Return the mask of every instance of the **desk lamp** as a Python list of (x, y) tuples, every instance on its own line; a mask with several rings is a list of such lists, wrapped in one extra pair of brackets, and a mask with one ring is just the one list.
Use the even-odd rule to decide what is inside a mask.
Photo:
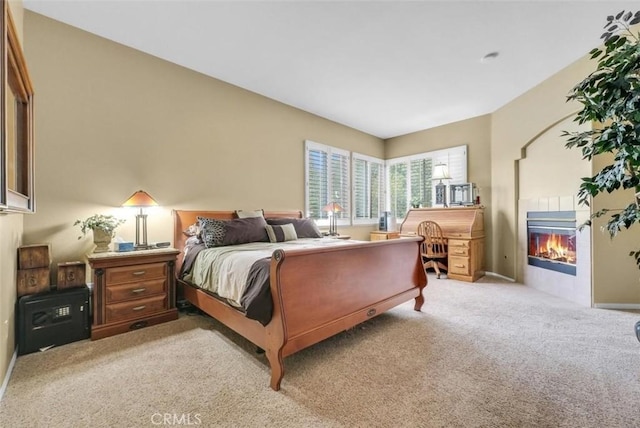
[(446, 185), (441, 181), (451, 179), (448, 169), (447, 165), (443, 163), (440, 163), (435, 165), (432, 176), (432, 180), (439, 180), (439, 183), (435, 187), (436, 193), (435, 197), (435, 201), (436, 205), (447, 207), (446, 194)]

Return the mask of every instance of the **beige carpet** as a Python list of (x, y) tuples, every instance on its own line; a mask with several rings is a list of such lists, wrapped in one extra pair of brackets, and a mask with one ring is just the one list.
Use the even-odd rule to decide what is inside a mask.
[(176, 321), (98, 341), (81, 341), (40, 353), (19, 357), (0, 407), (0, 427), (135, 427), (177, 425), (218, 427), (640, 427), (640, 346), (632, 328), (640, 316), (632, 313), (584, 308), (526, 287), (489, 278), (473, 284), (430, 277), (423, 312), (414, 312), (409, 302), (362, 325), (285, 359), (286, 372), (280, 393), (270, 390), (268, 364), (252, 345), (208, 317), (183, 315)]

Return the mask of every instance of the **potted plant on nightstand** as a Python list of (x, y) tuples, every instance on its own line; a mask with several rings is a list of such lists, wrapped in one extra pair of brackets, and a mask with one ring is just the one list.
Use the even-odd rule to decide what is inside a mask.
[[(574, 87), (567, 99), (580, 102), (583, 106), (574, 120), (579, 124), (594, 123), (600, 124), (586, 131), (562, 133), (567, 137), (566, 148), (580, 148), (584, 159), (591, 161), (598, 155), (611, 155), (612, 163), (604, 167), (592, 177), (582, 178), (578, 195), (580, 204), (589, 206), (591, 198), (600, 194), (632, 189), (635, 194), (624, 209), (601, 209), (591, 214), (591, 219), (606, 215), (610, 216), (605, 228), (612, 238), (622, 231), (640, 222), (640, 121), (640, 33), (633, 34), (631, 26), (640, 23), (640, 12), (622, 11), (615, 15), (608, 16), (604, 35), (604, 48), (594, 48), (590, 53), (592, 59), (598, 59), (597, 69)], [(640, 269), (640, 250), (630, 252)], [(640, 341), (640, 320), (635, 327), (637, 337)]]
[(108, 246), (114, 234), (114, 232), (117, 227), (126, 221), (122, 219), (119, 219), (112, 215), (107, 215), (95, 214), (84, 220), (76, 220), (74, 226), (79, 225), (81, 229), (82, 235), (77, 238), (81, 239), (90, 229), (93, 233), (93, 241), (96, 246), (94, 252), (108, 252)]

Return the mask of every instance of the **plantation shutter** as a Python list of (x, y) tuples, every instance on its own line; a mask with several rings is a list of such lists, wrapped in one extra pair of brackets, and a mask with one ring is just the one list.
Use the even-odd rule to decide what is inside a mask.
[(336, 213), (337, 220), (346, 219), (350, 219), (351, 212), (350, 207), (350, 192), (349, 169), (350, 158), (348, 152), (333, 148), (331, 150), (331, 157), (332, 161), (330, 174), (331, 178), (331, 196), (326, 203), (336, 202), (342, 207), (342, 211)]
[(398, 218), (404, 218), (408, 209), (407, 201), (408, 197), (407, 186), (408, 177), (407, 170), (407, 163), (403, 162), (390, 165), (388, 174), (389, 178), (390, 208), (392, 215)]
[(398, 220), (404, 218), (412, 203), (428, 207), (434, 205), (435, 186), (441, 181), (432, 179), (434, 166), (440, 163), (447, 165), (451, 179), (442, 181), (446, 185), (467, 183), (467, 145), (456, 147), (399, 158), (390, 159), (386, 161), (387, 179), (389, 207), (393, 214)]
[(328, 153), (318, 149), (311, 149), (307, 148), (307, 216), (315, 219), (326, 218), (326, 214), (321, 209), (325, 206), (322, 202), (328, 200), (328, 175), (329, 171), (328, 160)]
[(353, 178), (354, 223), (366, 224), (377, 223), (385, 204), (384, 179), (384, 165), (383, 160), (363, 155), (357, 153), (353, 153), (353, 166), (352, 170)]
[(305, 187), (306, 193), (305, 197), (306, 213), (308, 217), (320, 220), (319, 224), (327, 224), (328, 213), (322, 209), (330, 202), (336, 202), (343, 208), (342, 212), (337, 213), (336, 218), (341, 219), (350, 219), (350, 176), (349, 171), (350, 157), (347, 151), (306, 140), (305, 145)]
[(410, 176), (411, 182), (410, 203), (427, 207), (428, 206), (432, 206), (432, 188), (431, 184), (432, 166), (432, 160), (429, 158), (424, 158), (410, 161), (410, 168), (411, 174)]

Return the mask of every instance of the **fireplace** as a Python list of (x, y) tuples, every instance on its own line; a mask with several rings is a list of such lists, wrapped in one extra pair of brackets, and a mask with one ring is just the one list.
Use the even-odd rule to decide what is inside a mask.
[(541, 211), (533, 212), (527, 212), (528, 265), (576, 276), (576, 211), (557, 211), (553, 212)]

